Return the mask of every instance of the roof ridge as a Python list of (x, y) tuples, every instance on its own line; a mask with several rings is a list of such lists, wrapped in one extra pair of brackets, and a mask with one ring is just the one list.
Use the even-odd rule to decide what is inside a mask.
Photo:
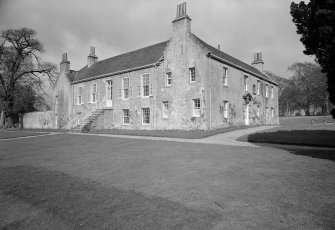
[[(262, 75), (260, 76), (271, 82), (277, 84), (276, 82), (275, 82), (271, 79), (268, 76), (258, 69), (247, 63), (241, 60), (236, 58), (231, 55), (224, 52), (212, 46), (204, 41), (194, 34), (192, 32), (192, 35), (206, 47), (206, 45), (209, 49), (210, 52), (212, 48), (215, 52), (217, 52), (222, 55), (225, 56), (233, 60), (226, 60), (226, 58), (222, 58), (224, 59), (228, 62), (229, 62), (242, 68), (245, 69), (245, 67), (241, 66), (241, 64), (245, 65), (249, 68), (251, 68), (248, 71), (252, 72), (257, 75)], [(238, 62), (240, 63), (234, 63), (231, 61)]]
[[(140, 51), (141, 50), (149, 48), (153, 46), (159, 45), (165, 43), (166, 43), (170, 40), (166, 40), (166, 41), (161, 42), (153, 44), (154, 45), (150, 45), (140, 48), (138, 48), (138, 49), (127, 52), (120, 54), (98, 61), (93, 64), (95, 64), (100, 62), (100, 63), (105, 61), (110, 60), (110, 59), (119, 57), (123, 55), (129, 54)], [(87, 66), (86, 64), (83, 68)]]

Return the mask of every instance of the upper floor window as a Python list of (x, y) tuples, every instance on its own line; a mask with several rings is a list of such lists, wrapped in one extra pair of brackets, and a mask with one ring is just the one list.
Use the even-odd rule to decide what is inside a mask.
[(126, 77), (122, 79), (123, 93), (123, 99), (128, 99), (129, 97), (130, 85), (130, 81), (129, 77)]
[(193, 67), (191, 68), (189, 68), (189, 72), (190, 82), (195, 82), (196, 81), (196, 77), (195, 68)]
[(201, 113), (200, 107), (201, 109), (200, 100), (201, 99), (194, 99), (193, 102), (193, 116), (196, 117), (200, 117)]
[(108, 80), (107, 83), (107, 100), (112, 100), (112, 86), (113, 84), (112, 80)]
[(223, 101), (223, 107), (224, 111), (223, 109), (223, 114), (224, 118), (228, 118), (228, 101)]
[(169, 102), (167, 101), (163, 101), (163, 111), (162, 115), (163, 113), (163, 118), (168, 118), (169, 116)]
[(91, 85), (91, 102), (94, 103), (97, 101), (97, 84), (95, 83)]
[(228, 68), (224, 67), (223, 68), (223, 85), (227, 86), (228, 84), (228, 78), (227, 80), (228, 76)]
[(148, 73), (140, 75), (142, 76), (142, 93), (143, 97), (146, 97), (150, 95), (150, 77)]
[(265, 91), (265, 95), (267, 99), (268, 96), (268, 84), (266, 84)]
[(78, 96), (77, 101), (79, 105), (82, 104), (83, 104), (82, 97), (83, 87), (78, 87)]
[(172, 76), (171, 72), (167, 72), (169, 73), (166, 73), (166, 86), (171, 86), (172, 84)]
[(247, 91), (248, 91), (248, 76), (244, 76), (244, 90)]
[(271, 88), (271, 98), (274, 98), (274, 89), (272, 85)]
[(261, 81), (257, 80), (257, 95), (261, 94), (260, 93), (260, 82)]
[(253, 88), (253, 94), (256, 94), (257, 88), (256, 90), (256, 85), (254, 83)]
[(142, 108), (142, 123), (145, 124), (150, 124), (150, 109), (148, 108)]

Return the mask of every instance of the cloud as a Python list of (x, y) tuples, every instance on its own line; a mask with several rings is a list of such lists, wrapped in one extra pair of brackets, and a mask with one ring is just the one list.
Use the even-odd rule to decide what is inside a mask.
[[(171, 22), (175, 16), (176, 5), (182, 2), (174, 0), (170, 1), (158, 0), (126, 0), (122, 1), (100, 0), (70, 0), (0, 0), (0, 30), (25, 26), (35, 29), (46, 50), (44, 57), (53, 63), (59, 63), (62, 52), (68, 52), (72, 69), (79, 69), (86, 64), (86, 58), (88, 54), (90, 45), (94, 45), (100, 60), (122, 53), (166, 40), (171, 36)], [(259, 0), (255, 1), (239, 0), (210, 0), (206, 1), (198, 0), (188, 0), (188, 13), (192, 19), (192, 31), (198, 36), (213, 46), (221, 45), (221, 50), (250, 64), (255, 51), (262, 51), (265, 63), (265, 68), (275, 73), (285, 76), (287, 67), (297, 61), (313, 61), (302, 53), (303, 47), (300, 42), (289, 12), (289, 7), (291, 0)]]

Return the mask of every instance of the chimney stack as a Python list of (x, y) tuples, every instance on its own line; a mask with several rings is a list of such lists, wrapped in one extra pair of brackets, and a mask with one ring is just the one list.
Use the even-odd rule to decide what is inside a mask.
[(66, 73), (66, 74), (70, 72), (70, 61), (68, 61), (67, 54), (68, 53), (63, 53), (62, 56), (62, 61), (60, 63), (60, 70), (61, 74), (62, 72)]
[(94, 63), (98, 61), (98, 58), (95, 54), (95, 47), (91, 46), (90, 47), (90, 53), (87, 59), (88, 61), (88, 68), (90, 68)]
[(258, 53), (254, 53), (254, 61), (250, 64), (254, 67), (260, 70), (261, 71), (263, 71), (264, 60), (263, 62), (262, 57), (262, 52), (256, 52)]
[(176, 18), (172, 21), (173, 29), (173, 37), (177, 37), (181, 36), (184, 37), (191, 32), (191, 20), (189, 16), (187, 15), (186, 6), (186, 2), (183, 3), (178, 5), (177, 6)]

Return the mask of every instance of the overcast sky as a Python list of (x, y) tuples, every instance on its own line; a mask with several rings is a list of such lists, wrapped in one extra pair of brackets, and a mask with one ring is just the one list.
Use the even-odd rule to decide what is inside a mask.
[[(0, 30), (11, 28), (28, 27), (35, 29), (46, 51), (43, 58), (58, 65), (61, 59), (61, 54), (67, 52), (71, 65), (71, 69), (77, 70), (86, 65), (90, 45), (95, 46), (97, 55), (100, 60), (160, 42), (167, 40), (171, 34), (171, 22), (176, 16), (176, 5), (182, 3), (183, 0), (49, 0), (0, 0)], [(187, 0), (187, 12), (192, 20), (192, 32), (212, 46), (221, 45), (221, 50), (247, 63), (251, 63), (253, 59), (253, 53), (257, 51), (263, 52), (264, 68), (282, 76), (288, 76), (287, 67), (295, 62), (311, 61), (315, 58), (302, 54), (303, 46), (300, 41), (289, 13), (290, 0)]]

